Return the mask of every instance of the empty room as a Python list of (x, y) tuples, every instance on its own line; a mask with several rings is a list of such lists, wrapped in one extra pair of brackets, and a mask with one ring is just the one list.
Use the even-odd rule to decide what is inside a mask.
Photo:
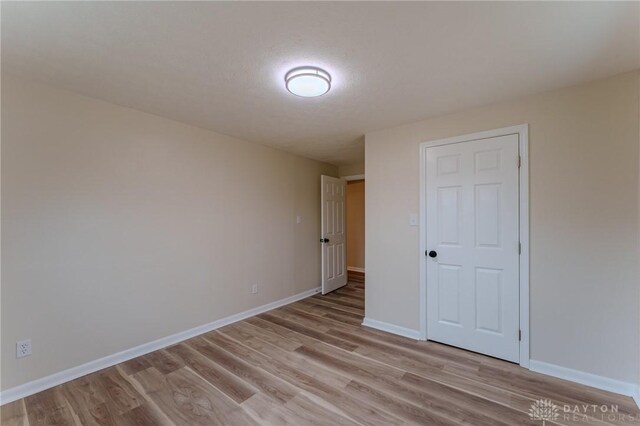
[(503, 2), (0, 1), (1, 133), (0, 425), (294, 425), (640, 425), (640, 2)]

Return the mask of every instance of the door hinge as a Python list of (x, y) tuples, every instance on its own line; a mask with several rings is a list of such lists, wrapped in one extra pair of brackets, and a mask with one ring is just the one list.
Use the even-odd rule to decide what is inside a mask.
[(518, 338), (519, 336), (519, 341), (522, 341), (522, 332), (523, 331), (519, 330), (519, 334)]
[(522, 163), (521, 156), (518, 156), (517, 161), (517, 167), (520, 168)]
[(521, 254), (521, 249), (522, 247), (520, 241), (518, 244), (518, 254)]

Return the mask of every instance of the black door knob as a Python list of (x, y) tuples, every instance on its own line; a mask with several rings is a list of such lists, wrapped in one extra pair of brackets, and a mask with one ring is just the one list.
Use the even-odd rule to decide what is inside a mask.
[(322, 243), (326, 243), (330, 242), (330, 240), (326, 238), (321, 238), (320, 241)]
[(428, 256), (432, 258), (435, 258), (437, 256), (437, 252), (432, 250), (428, 252)]

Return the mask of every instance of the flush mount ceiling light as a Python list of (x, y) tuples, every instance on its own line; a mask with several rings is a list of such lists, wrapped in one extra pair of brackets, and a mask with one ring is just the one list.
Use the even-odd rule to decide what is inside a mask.
[(300, 97), (315, 97), (320, 96), (328, 92), (331, 86), (331, 77), (329, 73), (317, 67), (306, 66), (292, 69), (285, 76), (286, 87), (289, 92)]

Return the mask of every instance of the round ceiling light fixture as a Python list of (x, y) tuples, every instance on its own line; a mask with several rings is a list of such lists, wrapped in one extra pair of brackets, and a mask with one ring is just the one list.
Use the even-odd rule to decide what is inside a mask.
[(329, 73), (317, 67), (307, 66), (295, 68), (286, 73), (285, 78), (286, 87), (289, 92), (297, 96), (304, 97), (318, 97), (328, 92), (331, 87), (331, 77)]

